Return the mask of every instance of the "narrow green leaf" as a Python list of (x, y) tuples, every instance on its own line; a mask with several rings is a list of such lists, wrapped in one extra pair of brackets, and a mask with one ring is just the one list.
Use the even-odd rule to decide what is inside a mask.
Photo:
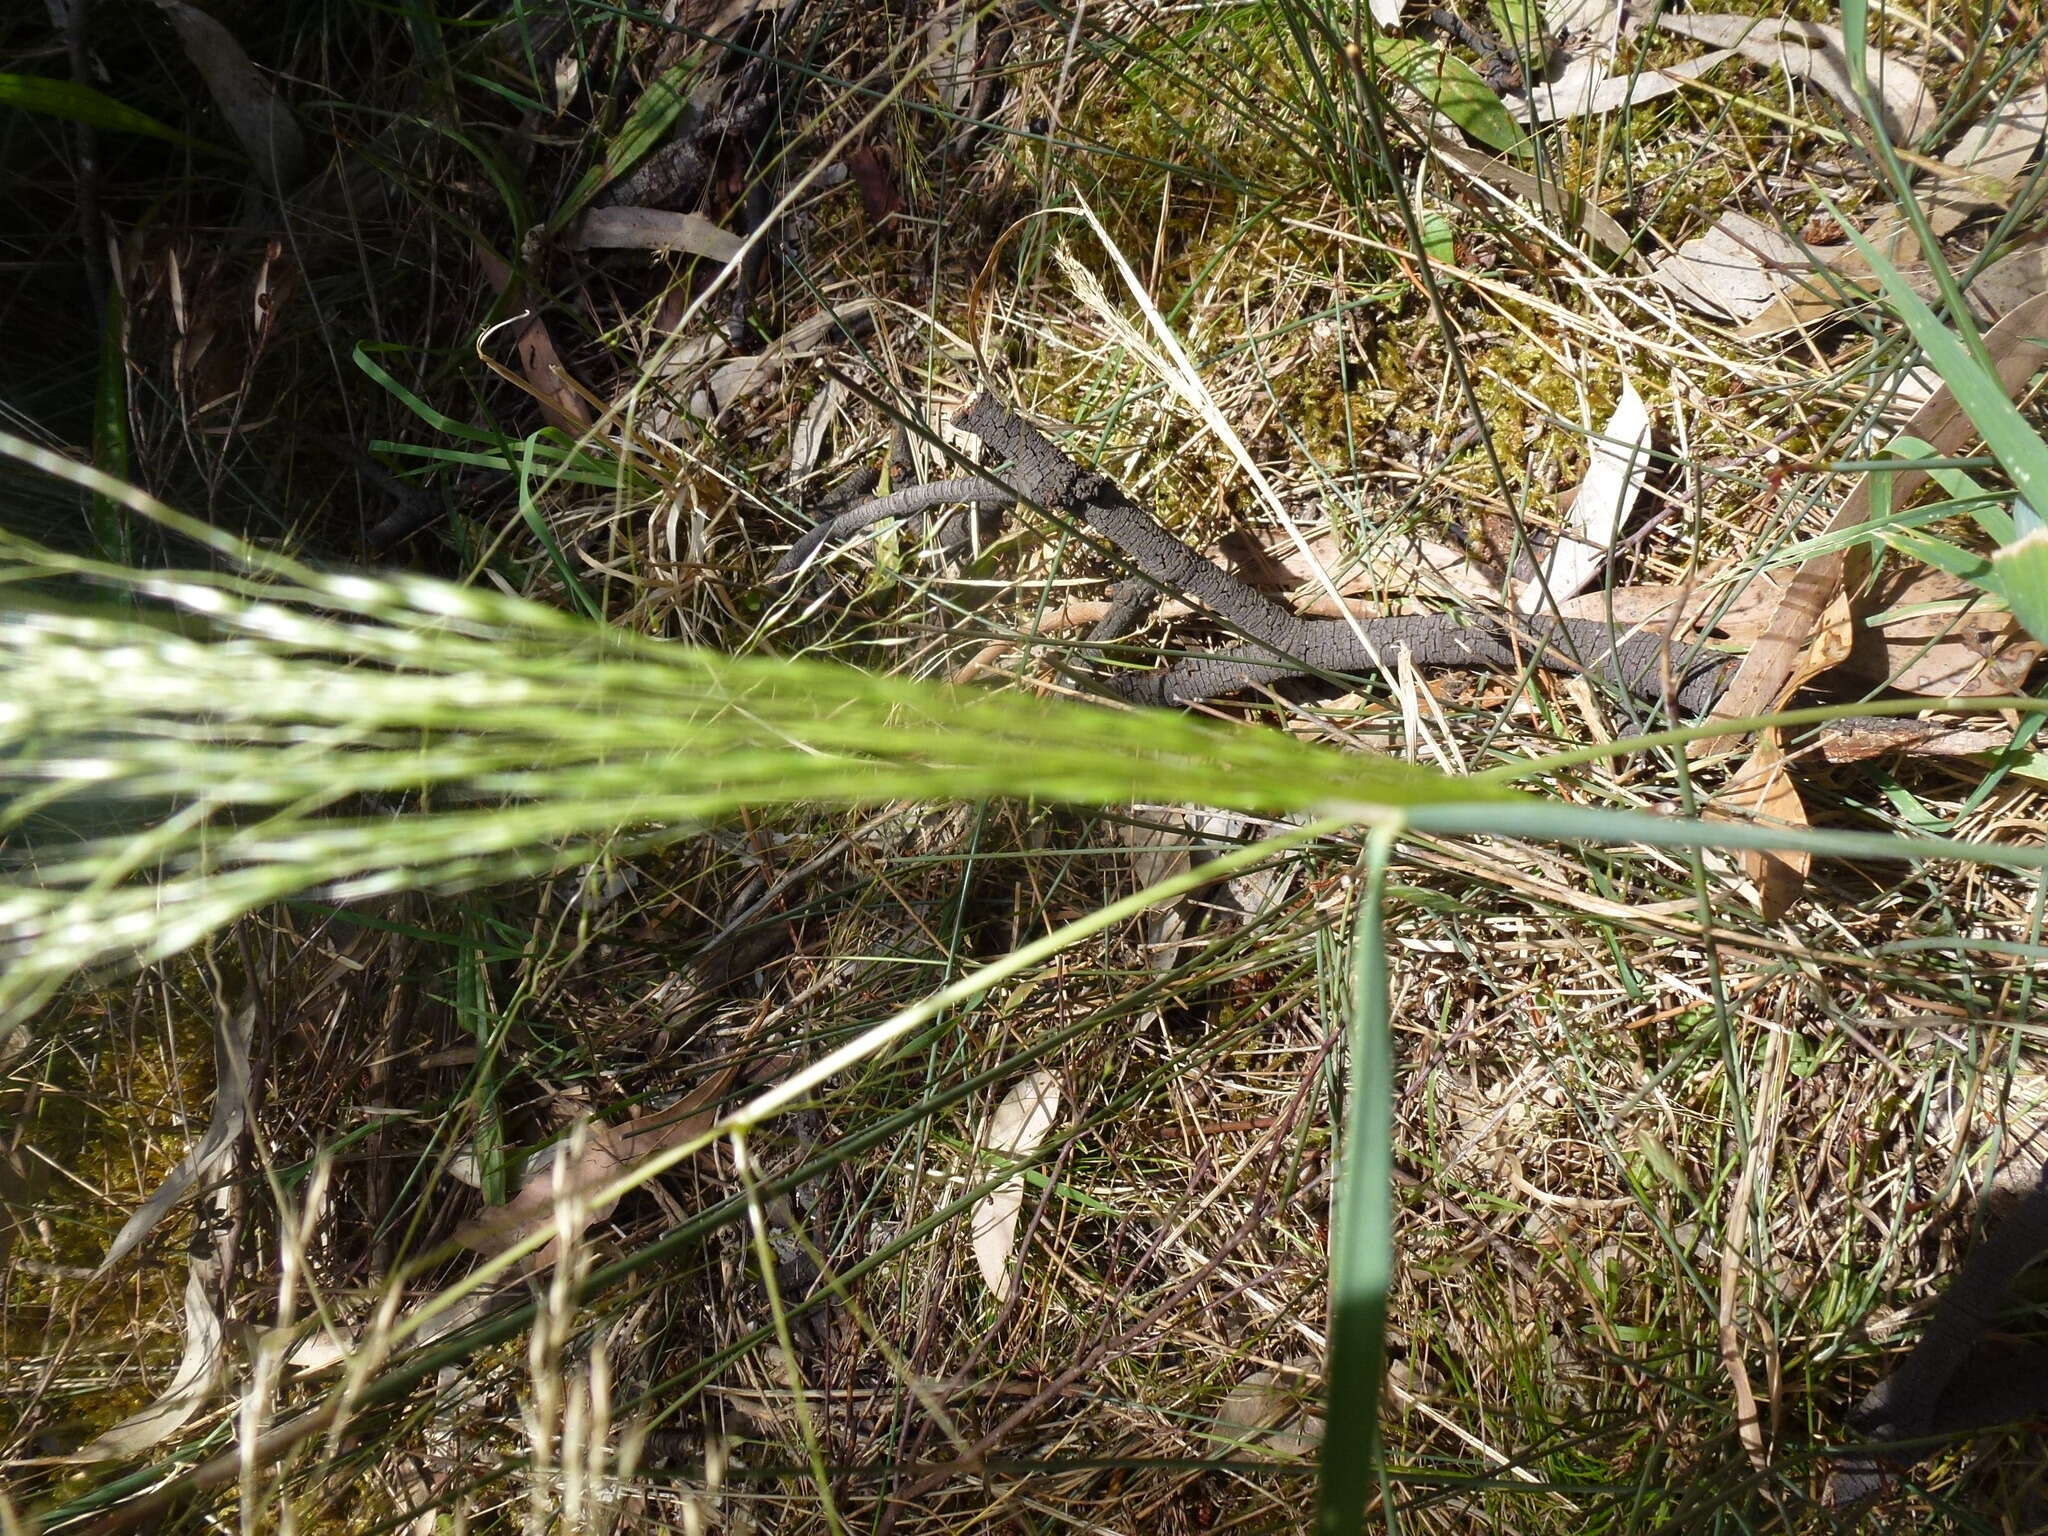
[(2028, 504), (2036, 506), (2048, 505), (2048, 446), (2008, 396), (1994, 371), (1913, 291), (1900, 271), (1837, 210), (1836, 214), (1852, 242), (1882, 282), (1889, 305), (1900, 318)]
[(1318, 1531), (1324, 1536), (1358, 1536), (1380, 1469), (1379, 1413), (1383, 1388), (1387, 1302), (1393, 1271), (1392, 1198), (1393, 1069), (1387, 957), (1383, 927), (1386, 878), (1399, 828), (1384, 824), (1374, 830), (1366, 848), (1365, 881), (1352, 950), (1353, 983), (1347, 1030), (1349, 1081), (1340, 1169), (1333, 1203), (1327, 1417), (1319, 1468)]
[[(126, 303), (118, 287), (110, 287), (106, 298), (92, 422), (92, 461), (98, 470), (119, 480), (128, 476), (131, 442), (129, 433), (126, 358), (123, 342)], [(135, 559), (132, 523), (128, 510), (115, 499), (96, 493), (91, 498), (89, 518), (95, 548), (107, 559), (125, 564)]]
[(167, 126), (160, 121), (80, 82), (37, 76), (0, 74), (0, 106), (12, 106), (32, 113), (80, 122), (103, 130), (144, 135), (210, 153), (225, 154), (224, 150)]
[(1462, 129), (1492, 149), (1525, 157), (1529, 154), (1529, 133), (1509, 115), (1497, 95), (1470, 65), (1439, 47), (1412, 39), (1377, 39), (1372, 55), (1434, 104)]
[(2037, 640), (2048, 641), (2048, 525), (2027, 501), (2016, 502), (2013, 511), (2015, 538), (1995, 552), (1991, 561), (2011, 611)]
[(580, 213), (603, 187), (629, 172), (665, 135), (688, 106), (690, 84), (697, 70), (694, 61), (675, 65), (658, 77), (640, 97), (623, 125), (607, 146), (602, 161), (588, 170), (547, 222), (547, 233), (558, 232)]

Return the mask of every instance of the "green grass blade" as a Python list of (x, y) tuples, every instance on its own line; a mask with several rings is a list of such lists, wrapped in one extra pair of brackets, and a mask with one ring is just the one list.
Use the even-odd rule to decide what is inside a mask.
[[(107, 291), (95, 391), (92, 430), (92, 462), (97, 469), (116, 480), (127, 479), (131, 446), (129, 431), (126, 353), (123, 342), (126, 312), (125, 300), (118, 286)], [(96, 492), (91, 497), (89, 517), (94, 546), (103, 557), (124, 565), (135, 559), (133, 527), (128, 509), (115, 499)]]
[(204, 152), (226, 155), (227, 151), (177, 130), (81, 82), (20, 74), (0, 74), (0, 107), (13, 107), (33, 113), (79, 122), (98, 129), (143, 135)]
[(1888, 301), (2014, 483), (2022, 499), (2035, 506), (2048, 505), (2048, 446), (2003, 389), (1995, 373), (1952, 331), (1912, 289), (1898, 269), (1837, 211), (1849, 238), (1880, 279)]
[(2014, 507), (2015, 538), (1994, 552), (1992, 563), (2000, 588), (2010, 608), (2035, 638), (2048, 642), (2048, 525), (2026, 500)]
[(690, 85), (698, 68), (695, 59), (671, 67), (655, 80), (640, 97), (626, 121), (607, 146), (600, 164), (590, 167), (546, 223), (546, 233), (553, 234), (565, 227), (607, 184), (630, 171), (663, 137), (688, 106)]
[(1332, 1212), (1328, 1408), (1319, 1465), (1318, 1531), (1324, 1536), (1357, 1536), (1380, 1471), (1379, 1411), (1383, 1388), (1387, 1302), (1393, 1271), (1392, 1197), (1393, 1072), (1387, 954), (1383, 929), (1386, 879), (1398, 828), (1384, 824), (1374, 830), (1365, 853), (1366, 878), (1352, 951), (1353, 982), (1348, 1024), (1349, 1085), (1342, 1157)]

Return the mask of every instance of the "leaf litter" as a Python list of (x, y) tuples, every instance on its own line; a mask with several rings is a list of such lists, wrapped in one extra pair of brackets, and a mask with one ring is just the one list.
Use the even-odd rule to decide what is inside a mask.
[[(1037, 1069), (1012, 1083), (986, 1119), (976, 1139), (986, 1166), (999, 1167), (1008, 1161), (1027, 1159), (1043, 1143), (1059, 1119), (1061, 1092), (1057, 1078), (1048, 1070)], [(983, 1196), (970, 1214), (970, 1243), (981, 1279), (998, 1304), (1006, 1302), (1016, 1293), (1020, 1260), (1015, 1245), (1025, 1189), (1021, 1172)]]

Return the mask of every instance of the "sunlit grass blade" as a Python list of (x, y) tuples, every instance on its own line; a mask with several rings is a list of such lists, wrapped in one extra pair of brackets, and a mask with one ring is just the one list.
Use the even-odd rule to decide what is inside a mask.
[(1349, 1083), (1342, 1155), (1332, 1213), (1327, 1419), (1320, 1459), (1318, 1529), (1325, 1536), (1357, 1536), (1380, 1471), (1379, 1412), (1384, 1371), (1387, 1300), (1393, 1272), (1392, 1150), (1393, 1100), (1390, 1002), (1384, 928), (1386, 877), (1398, 829), (1382, 825), (1367, 842), (1364, 883), (1350, 960), (1352, 979), (1348, 1024)]
[(2013, 514), (2015, 537), (1993, 553), (1992, 564), (2010, 609), (2036, 638), (2048, 641), (2048, 525), (2027, 501), (2016, 503)]

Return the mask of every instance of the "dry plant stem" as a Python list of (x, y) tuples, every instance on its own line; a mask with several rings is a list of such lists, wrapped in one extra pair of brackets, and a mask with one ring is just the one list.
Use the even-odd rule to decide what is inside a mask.
[(1113, 683), (1112, 691), (1134, 703), (1184, 705), (1295, 676), (1371, 672), (1405, 648), (1417, 668), (1473, 667), (1513, 671), (1530, 662), (1558, 670), (1581, 670), (1651, 702), (1663, 701), (1668, 658), (1678, 709), (1691, 715), (1704, 712), (1718, 695), (1731, 665), (1720, 658), (1672, 656), (1662, 633), (1645, 633), (1622, 639), (1600, 621), (1527, 619), (1510, 631), (1496, 620), (1464, 621), (1452, 614), (1328, 620), (1303, 619), (1245, 585), (1173, 535), (1100, 473), (1082, 469), (1014, 413), (984, 393), (959, 414), (957, 423), (1013, 462), (1010, 478), (1023, 499), (1072, 514), (1115, 546), (1142, 576), (1159, 588), (1197, 600), (1250, 635), (1251, 642)]

